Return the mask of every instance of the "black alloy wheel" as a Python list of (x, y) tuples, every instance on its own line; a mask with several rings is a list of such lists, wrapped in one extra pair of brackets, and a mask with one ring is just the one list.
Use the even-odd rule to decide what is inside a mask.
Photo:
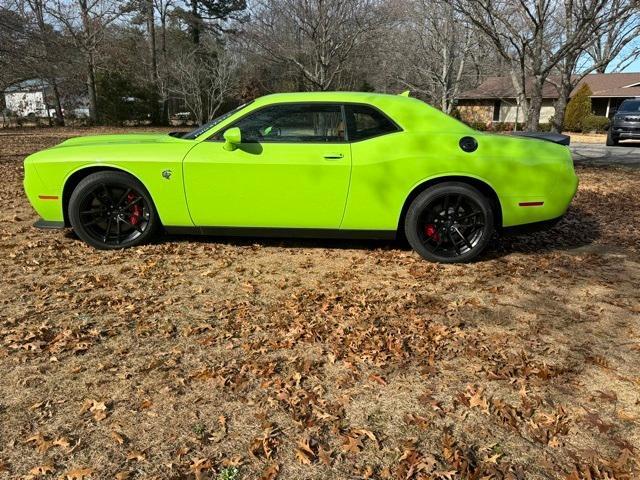
[(72, 193), (69, 205), (69, 216), (73, 229), (82, 240), (98, 249), (115, 249), (129, 247), (146, 242), (154, 233), (159, 222), (152, 200), (143, 185), (131, 176), (122, 172), (105, 171), (92, 174), (81, 181)]
[(405, 221), (405, 232), (411, 247), (428, 260), (445, 263), (467, 262), (473, 259), (483, 251), (491, 237), (494, 229), (493, 211), (489, 200), (476, 189), (464, 183), (448, 182), (429, 188), (416, 197), (409, 208)]

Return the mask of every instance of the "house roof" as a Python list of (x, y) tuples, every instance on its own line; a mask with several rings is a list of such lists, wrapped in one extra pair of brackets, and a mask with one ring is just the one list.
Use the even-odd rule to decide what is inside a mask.
[[(516, 97), (514, 86), (510, 77), (487, 77), (479, 86), (472, 90), (465, 92), (458, 97), (461, 99), (491, 99), (512, 98)], [(543, 98), (557, 98), (556, 88), (553, 84), (546, 82), (543, 88)], [(532, 79), (528, 79), (526, 85), (526, 90), (530, 92), (532, 84)]]
[[(571, 95), (586, 82), (593, 92), (592, 97), (629, 97), (640, 96), (640, 72), (633, 73), (616, 73), (590, 74), (583, 78)], [(460, 99), (492, 99), (515, 98), (516, 94), (510, 77), (488, 77), (484, 82), (474, 89), (466, 92), (459, 96)], [(552, 78), (543, 86), (543, 99), (555, 99), (559, 97)], [(527, 79), (526, 90), (531, 91), (532, 79)]]
[(29, 92), (40, 91), (44, 88), (48, 88), (48, 82), (45, 80), (37, 78), (34, 78), (21, 81), (13, 84), (4, 89), (4, 93)]

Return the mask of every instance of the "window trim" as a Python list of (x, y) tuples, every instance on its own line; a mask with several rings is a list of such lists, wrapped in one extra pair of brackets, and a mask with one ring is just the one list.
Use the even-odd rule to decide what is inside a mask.
[[(283, 144), (288, 145), (292, 144), (301, 145), (339, 145), (356, 143), (391, 134), (403, 132), (403, 128), (391, 117), (375, 105), (369, 103), (357, 102), (323, 101), (296, 101), (292, 102), (282, 102), (274, 103), (262, 106), (248, 112), (227, 125), (214, 132), (203, 141), (207, 142), (224, 143), (224, 139), (214, 139), (214, 137), (228, 129), (235, 127), (237, 123), (252, 114), (273, 106), (300, 105), (339, 105), (341, 112), (343, 121), (345, 125), (345, 140), (336, 142), (289, 142), (267, 141), (256, 143)], [(351, 132), (352, 126), (350, 126), (347, 114), (346, 107), (351, 105), (368, 107), (378, 112), (390, 121), (397, 129), (392, 132), (385, 132), (365, 139), (351, 140)]]

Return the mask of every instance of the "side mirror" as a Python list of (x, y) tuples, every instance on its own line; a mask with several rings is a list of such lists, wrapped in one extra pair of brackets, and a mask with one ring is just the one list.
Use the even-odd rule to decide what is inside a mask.
[(224, 132), (223, 137), (225, 141), (223, 148), (228, 151), (232, 151), (236, 149), (242, 142), (241, 135), (241, 131), (237, 126), (232, 128), (228, 129)]

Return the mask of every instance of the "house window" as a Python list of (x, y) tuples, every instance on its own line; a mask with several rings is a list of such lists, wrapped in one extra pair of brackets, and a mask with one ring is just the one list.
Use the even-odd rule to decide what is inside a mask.
[(500, 120), (500, 116), (501, 102), (500, 100), (496, 100), (494, 101), (493, 112), (493, 116), (492, 120), (495, 122), (499, 122)]

